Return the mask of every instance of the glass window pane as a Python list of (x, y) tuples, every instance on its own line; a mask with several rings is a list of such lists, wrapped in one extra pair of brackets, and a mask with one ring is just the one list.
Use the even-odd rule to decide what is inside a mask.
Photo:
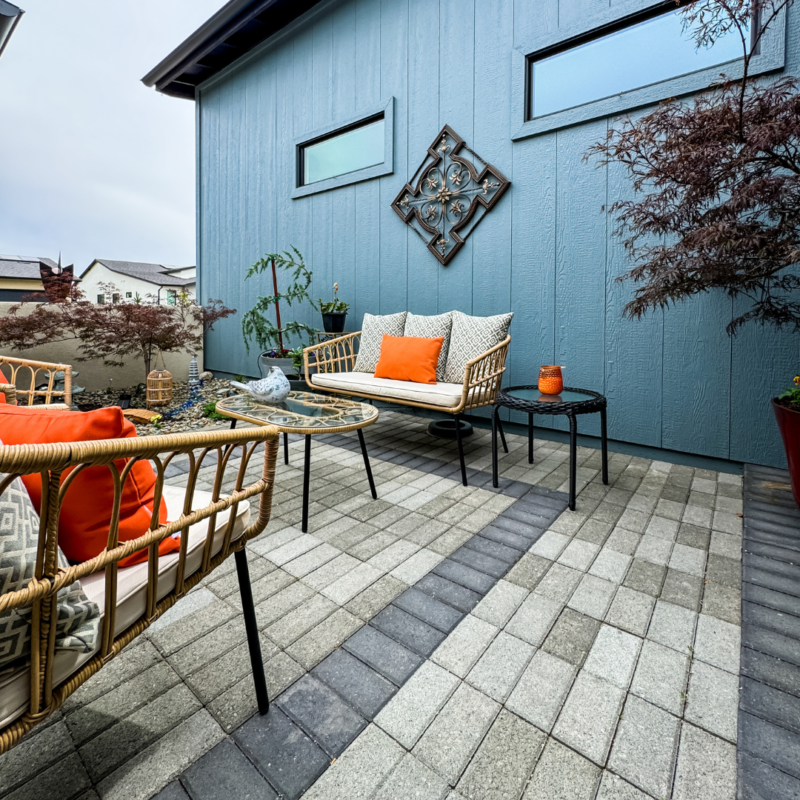
[(537, 117), (549, 114), (741, 58), (743, 54), (741, 41), (735, 29), (718, 39), (712, 47), (697, 49), (689, 31), (682, 31), (682, 18), (679, 11), (671, 11), (531, 64), (531, 117)]
[(384, 163), (384, 119), (379, 119), (355, 129), (336, 135), (317, 143), (303, 148), (304, 166), (303, 164), (304, 185), (310, 184), (379, 164)]

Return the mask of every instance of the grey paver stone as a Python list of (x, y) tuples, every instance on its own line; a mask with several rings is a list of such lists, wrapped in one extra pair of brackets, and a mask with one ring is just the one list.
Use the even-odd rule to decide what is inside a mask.
[(180, 780), (194, 800), (214, 800), (227, 797), (257, 797), (266, 800), (277, 800), (278, 796), (256, 768), (230, 739), (225, 739), (185, 770)]
[(534, 593), (527, 597), (506, 626), (506, 632), (535, 646), (539, 646), (543, 642), (549, 631), (562, 609), (562, 604), (545, 596)]
[(571, 609), (564, 609), (542, 646), (544, 650), (577, 666), (581, 666), (593, 643), (600, 623)]
[(645, 535), (663, 539), (672, 542), (676, 539), (679, 527), (679, 522), (675, 519), (654, 515), (649, 521), (645, 530)]
[(642, 538), (641, 534), (630, 531), (620, 527), (616, 527), (609, 536), (605, 543), (605, 547), (612, 550), (632, 557)]
[(4, 795), (4, 800), (39, 800), (43, 798), (72, 797), (82, 790), (87, 789), (91, 786), (91, 781), (77, 753), (72, 753), (34, 776), (26, 783), (10, 793)]
[(508, 621), (528, 595), (528, 591), (524, 588), (506, 580), (500, 580), (494, 587), (473, 610), (473, 615), (499, 627), (503, 627)]
[(715, 529), (711, 534), (709, 549), (709, 553), (718, 555), (740, 561), (742, 557), (742, 539), (741, 534), (737, 535), (729, 534)]
[(569, 607), (581, 613), (599, 620), (604, 618), (610, 606), (617, 589), (616, 584), (593, 575), (585, 574), (568, 603)]
[(544, 734), (518, 717), (503, 710), (496, 719), (456, 787), (462, 795), (470, 800), (485, 800), (490, 797), (499, 800), (516, 800), (529, 776), (545, 742)]
[(573, 665), (542, 650), (537, 650), (505, 704), (507, 708), (530, 722), (543, 731), (549, 732), (553, 726), (576, 673), (576, 669)]
[(374, 724), (369, 726), (313, 785), (304, 796), (304, 800), (340, 800), (344, 798), (351, 800), (366, 800), (371, 797), (386, 778), (405, 755), (403, 748)]
[(601, 770), (594, 764), (563, 745), (554, 739), (550, 739), (537, 765), (532, 778), (522, 800), (593, 800), (601, 777)]
[(698, 615), (684, 608), (659, 600), (656, 604), (648, 631), (647, 638), (684, 653), (689, 653), (689, 647), (693, 645), (695, 628)]
[(643, 646), (630, 691), (640, 697), (677, 716), (682, 716), (689, 667), (689, 659), (687, 655), (647, 639)]
[(310, 534), (304, 534), (291, 541), (275, 549), (263, 554), (266, 558), (279, 566), (281, 566), (306, 553), (322, 544), (321, 540)]
[(604, 770), (596, 800), (650, 800), (650, 796), (646, 795), (642, 792), (613, 773)]
[(698, 659), (719, 668), (735, 674), (739, 672), (741, 637), (741, 630), (738, 626), (717, 618), (702, 614), (698, 618), (696, 637), (694, 648), (694, 655)]
[(448, 783), (409, 753), (402, 759), (375, 796), (375, 800), (435, 800), (443, 800), (449, 789)]
[(294, 582), (279, 591), (266, 600), (256, 605), (255, 610), (259, 628), (263, 629), (289, 612), (314, 595), (314, 591), (302, 582)]
[[(14, 788), (29, 781), (75, 749), (66, 722), (62, 721), (26, 737), (13, 748), (0, 756), (0, 795), (4, 796)], [(90, 730), (90, 727), (85, 724), (80, 729)]]
[(581, 572), (557, 563), (554, 563), (535, 588), (535, 592), (545, 596), (556, 602), (563, 604), (572, 596), (582, 577)]
[(617, 687), (587, 672), (581, 672), (576, 679), (553, 730), (553, 735), (562, 742), (602, 767), (605, 762), (617, 724), (625, 693)]
[(381, 577), (382, 572), (370, 564), (364, 562), (321, 590), (323, 594), (339, 605), (343, 605), (352, 599), (358, 594)]
[(669, 795), (678, 747), (680, 721), (665, 711), (630, 694), (624, 708), (620, 724), (608, 762), (609, 768), (647, 793), (656, 797), (665, 797)]
[(670, 559), (669, 564), (670, 568), (685, 572), (698, 577), (702, 577), (705, 573), (706, 554), (704, 550), (680, 544), (675, 544)]
[(636, 559), (646, 561), (658, 565), (663, 566), (668, 563), (673, 546), (671, 541), (652, 536), (645, 535), (640, 542), (635, 554)]
[(526, 553), (507, 574), (505, 580), (530, 591), (536, 587), (550, 566), (552, 562), (544, 558)]
[(735, 746), (689, 724), (683, 724), (673, 794), (674, 800), (693, 800), (700, 797), (704, 800), (736, 800), (736, 750)]
[(387, 606), (393, 599), (401, 594), (408, 587), (405, 583), (390, 575), (385, 575), (371, 585), (346, 604), (345, 608), (351, 613), (363, 620), (368, 621), (377, 613)]
[(739, 683), (738, 676), (724, 671), (696, 659), (692, 664), (691, 669), (685, 714), (687, 720), (715, 734), (735, 743), (737, 739), (737, 720), (739, 700)]
[(622, 584), (627, 587), (657, 598), (660, 594), (666, 572), (666, 568), (662, 565), (653, 564), (635, 557)]
[(534, 653), (534, 648), (529, 644), (511, 635), (505, 631), (501, 631), (493, 641), (467, 676), (467, 682), (493, 699), (502, 702), (506, 699)]
[(558, 558), (558, 562), (574, 569), (582, 571), (586, 571), (599, 551), (599, 546), (590, 542), (585, 541), (578, 539), (573, 539)]
[(320, 595), (314, 595), (297, 607), (280, 618), (265, 629), (266, 635), (280, 647), (285, 648), (321, 622), (336, 610), (336, 603)]
[(286, 572), (295, 577), (301, 578), (317, 569), (341, 554), (339, 550), (328, 543), (323, 543), (317, 547), (292, 560), (285, 564), (283, 568)]
[(383, 572), (387, 572), (393, 569), (420, 549), (419, 546), (405, 540), (401, 539), (394, 542), (369, 559), (370, 564)]
[(468, 614), (456, 628), (439, 646), (432, 656), (434, 662), (464, 679), (498, 632), (497, 627), (474, 616)]
[(415, 583), (432, 570), (442, 561), (443, 556), (427, 548), (423, 548), (392, 570), (391, 573), (394, 577), (410, 585)]
[(458, 678), (453, 674), (431, 662), (426, 661), (375, 718), (375, 723), (409, 750), (415, 745), (419, 738), (459, 684)]
[(669, 567), (661, 592), (660, 600), (681, 606), (695, 612), (699, 610), (704, 581), (702, 577), (695, 576)]
[(642, 642), (641, 638), (607, 625), (602, 624), (584, 665), (584, 669), (591, 673), (612, 683), (622, 689), (627, 689), (633, 675)]
[(350, 571), (359, 566), (362, 562), (347, 553), (341, 553), (340, 555), (303, 577), (302, 582), (306, 584), (316, 591), (320, 591), (332, 583), (340, 579)]
[(641, 637), (645, 636), (649, 625), (650, 619), (655, 603), (655, 597), (622, 586), (618, 590), (606, 615), (606, 622)]
[(554, 562), (571, 541), (569, 537), (549, 529), (529, 548), (529, 552), (534, 555), (553, 561)]
[(589, 570), (590, 574), (618, 584), (621, 584), (632, 560), (630, 556), (618, 552), (605, 546), (600, 552)]
[(478, 746), (499, 710), (500, 706), (480, 692), (465, 684), (461, 684), (414, 748), (414, 754), (451, 784), (455, 784)]
[(705, 586), (702, 604), (702, 613), (722, 619), (736, 625), (741, 625), (741, 587), (731, 587), (709, 581)]

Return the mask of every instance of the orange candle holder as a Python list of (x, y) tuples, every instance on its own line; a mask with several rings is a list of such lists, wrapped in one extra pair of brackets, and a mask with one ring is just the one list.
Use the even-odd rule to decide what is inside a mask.
[(538, 383), (538, 389), (542, 394), (555, 395), (560, 394), (563, 389), (563, 385), (562, 366), (547, 365), (540, 368)]

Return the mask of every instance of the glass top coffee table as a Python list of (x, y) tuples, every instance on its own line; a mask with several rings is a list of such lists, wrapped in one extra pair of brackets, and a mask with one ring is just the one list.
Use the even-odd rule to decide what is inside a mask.
[(608, 484), (608, 468), (606, 414), (607, 399), (601, 394), (590, 390), (566, 387), (557, 395), (542, 394), (535, 385), (511, 387), (499, 390), (492, 416), (492, 451), (493, 483), (494, 487), (498, 486), (497, 433), (499, 422), (498, 415), (499, 409), (503, 407), (528, 413), (528, 463), (534, 463), (533, 448), (533, 414), (558, 415), (565, 415), (569, 418), (570, 438), (569, 508), (575, 511), (576, 499), (576, 459), (577, 415), (600, 412), (601, 418), (602, 478), (604, 484)]
[(311, 436), (315, 434), (357, 432), (373, 500), (377, 496), (362, 429), (378, 420), (379, 412), (372, 405), (309, 392), (290, 392), (285, 401), (278, 403), (263, 403), (247, 394), (242, 394), (225, 398), (217, 402), (216, 409), (220, 414), (230, 417), (234, 428), (237, 420), (259, 425), (275, 425), (284, 435), (285, 464), (289, 464), (288, 441), (288, 432), (305, 435), (302, 530), (307, 533), (310, 470)]

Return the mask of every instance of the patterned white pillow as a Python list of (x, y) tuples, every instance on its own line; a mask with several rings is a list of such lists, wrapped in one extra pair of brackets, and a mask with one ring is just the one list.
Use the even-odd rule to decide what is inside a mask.
[(466, 364), (471, 360), (483, 354), (506, 338), (513, 314), (509, 313), (488, 317), (474, 317), (455, 311), (452, 314), (452, 328), (444, 381), (452, 383), (464, 383)]
[[(38, 545), (39, 517), (21, 480), (17, 477), (0, 496), (0, 595), (24, 588), (34, 576)], [(99, 646), (99, 607), (86, 596), (78, 580), (58, 593), (55, 649), (88, 653)], [(0, 669), (25, 663), (30, 656), (32, 625), (32, 607), (23, 607), (0, 612)], [(58, 554), (60, 566), (68, 566), (67, 560), (59, 549)], [(0, 473), (1, 482), (7, 475)]]
[(383, 336), (385, 334), (393, 336), (403, 336), (407, 312), (401, 312), (396, 314), (380, 316), (368, 314), (364, 314), (359, 350), (354, 368), (356, 372), (374, 373), (379, 360)]
[(424, 316), (408, 313), (405, 324), (404, 336), (431, 338), (443, 337), (443, 342), (437, 366), (437, 381), (444, 381), (451, 333), (452, 319), (452, 312), (435, 316)]

